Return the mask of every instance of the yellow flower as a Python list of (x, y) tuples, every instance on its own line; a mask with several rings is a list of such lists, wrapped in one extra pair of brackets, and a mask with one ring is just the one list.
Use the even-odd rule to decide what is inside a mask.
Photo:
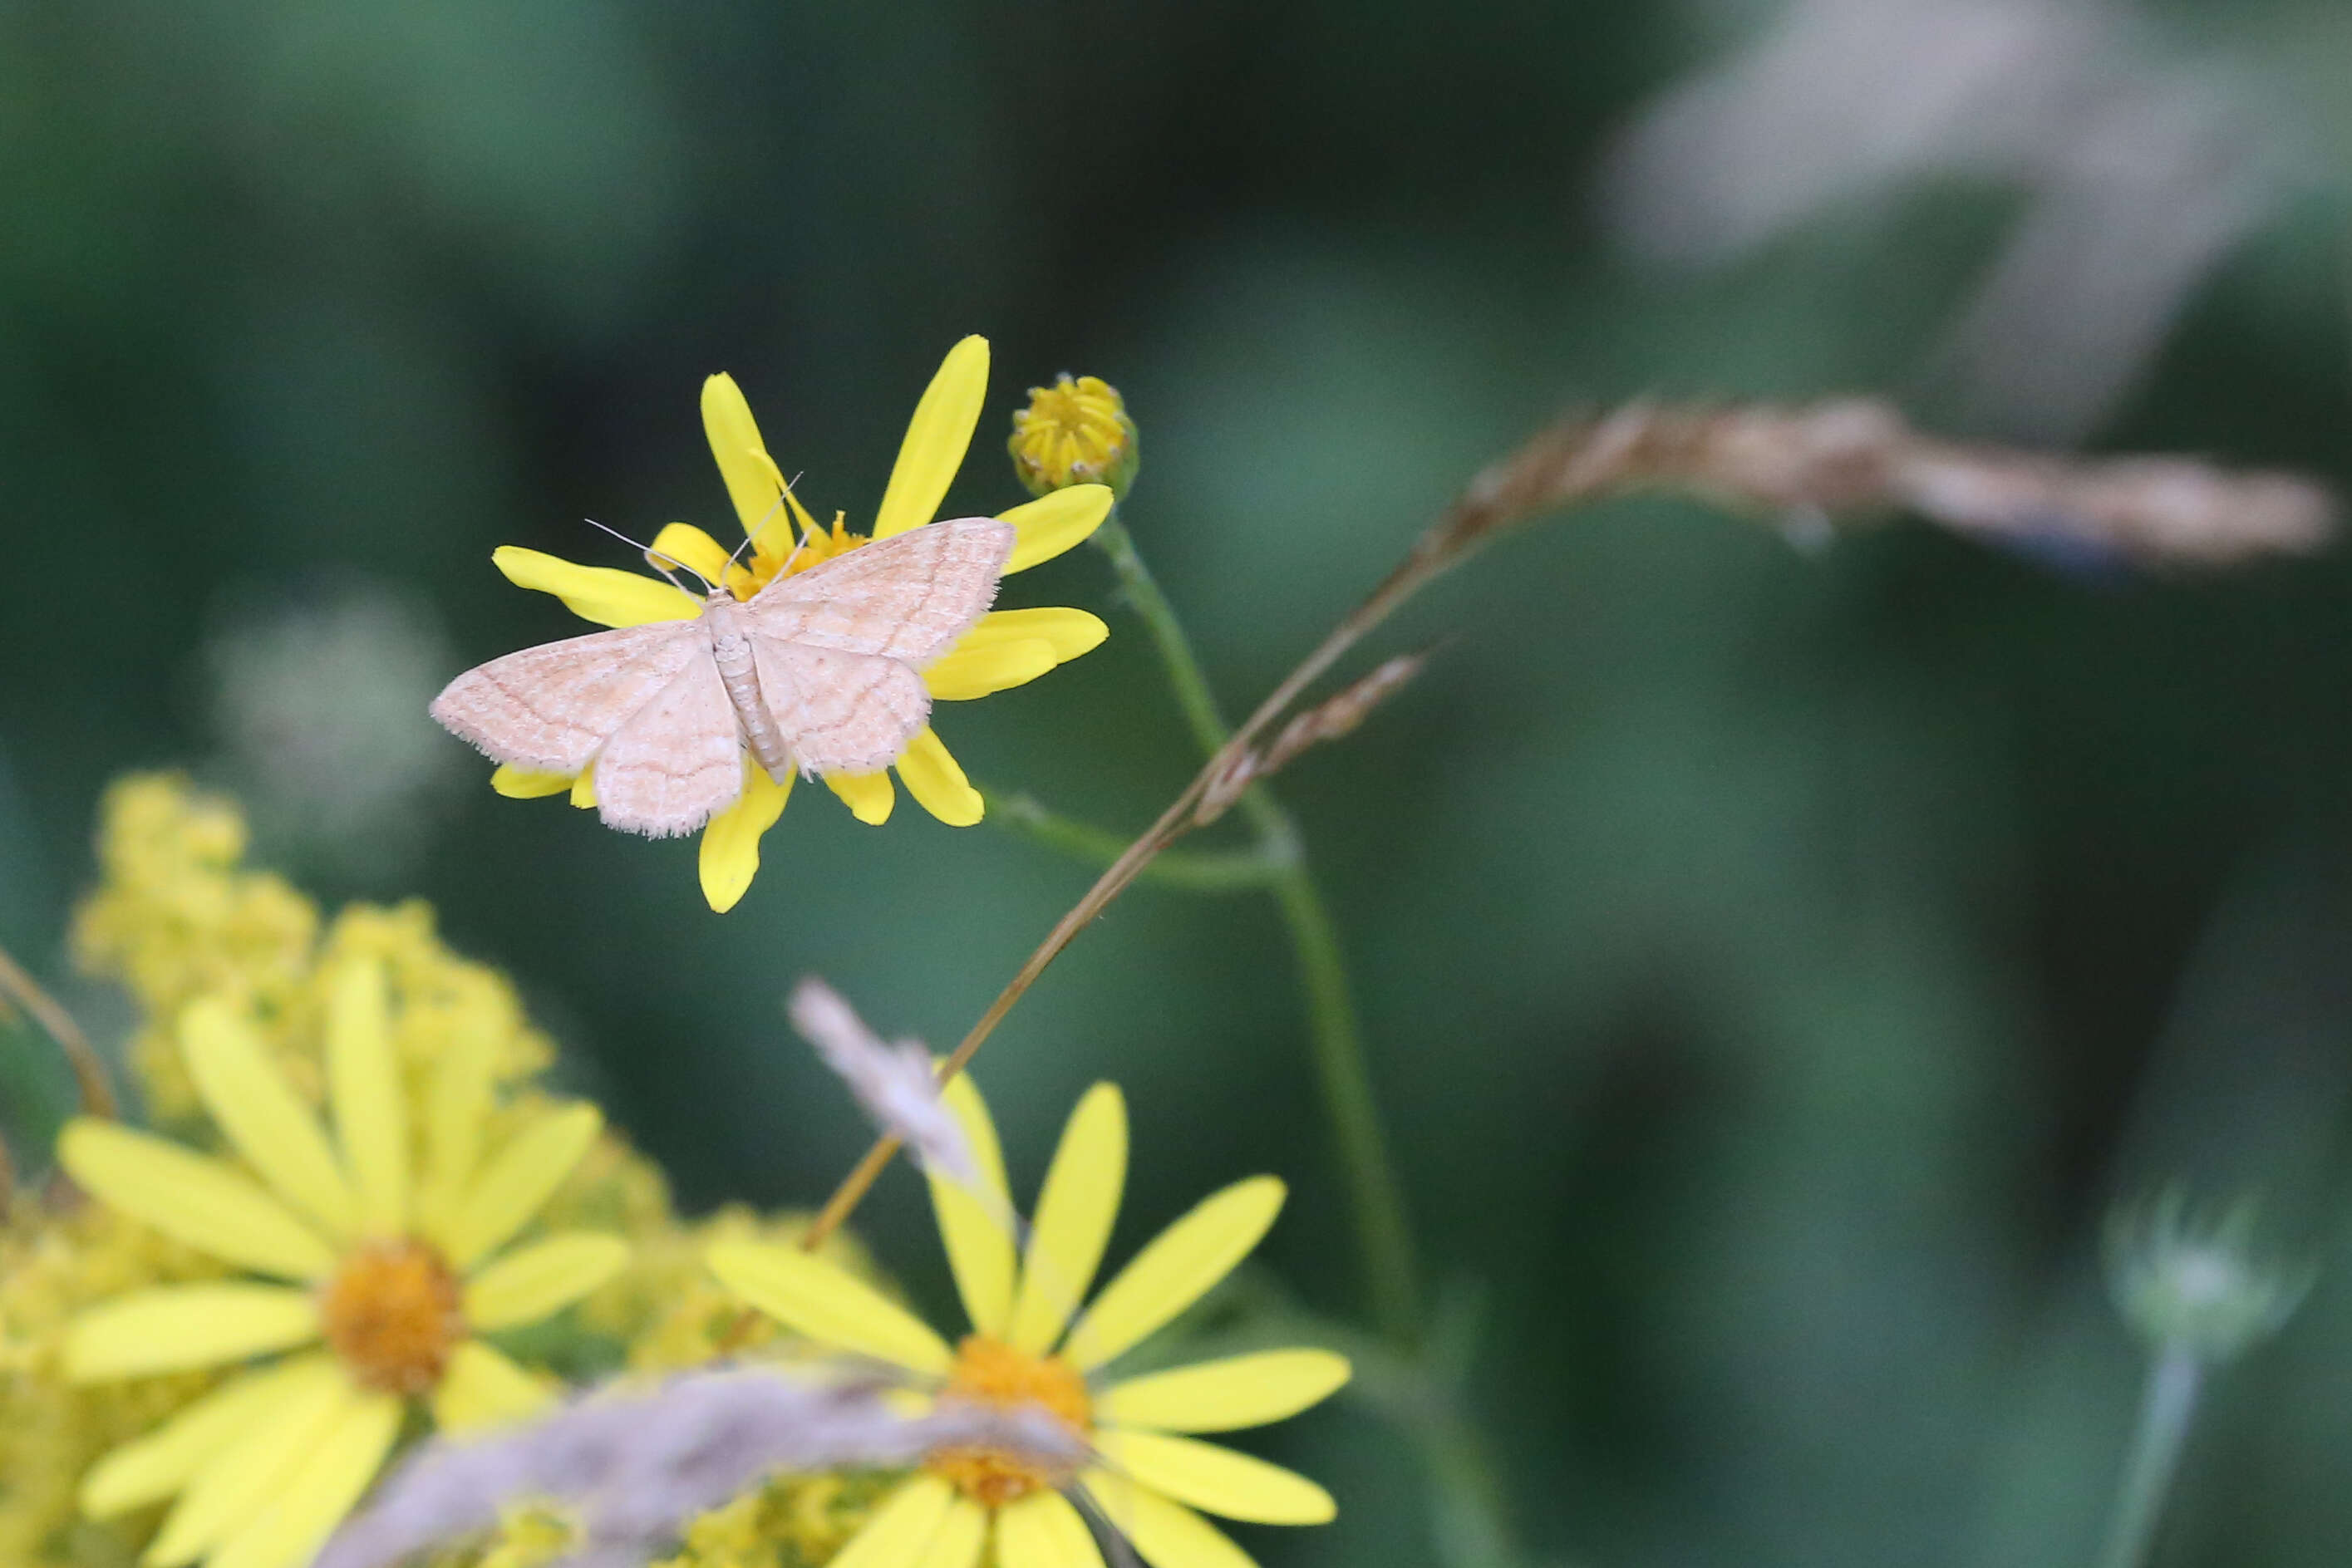
[(1123, 498), (1139, 468), (1139, 435), (1118, 391), (1098, 378), (1063, 375), (1051, 387), (1030, 388), (1030, 403), (1013, 414), (1013, 434), (1007, 444), (1018, 478), (1034, 493), (1041, 496), (1076, 485), (1100, 481)]
[[(847, 531), (841, 515), (824, 531), (787, 487), (733, 379), (720, 373), (707, 380), (701, 399), (706, 434), (751, 545), (739, 562), (703, 529), (671, 523), (653, 541), (654, 552), (728, 587), (738, 599), (869, 541)], [(985, 392), (989, 358), (987, 340), (972, 335), (952, 349), (916, 408), (875, 519), (872, 538), (887, 538), (930, 522), (969, 447)], [(1024, 684), (1099, 644), (1108, 633), (1100, 619), (1076, 609), (1042, 608), (992, 612), (921, 674), (933, 700), (969, 700)], [(494, 552), (494, 563), (517, 586), (554, 593), (581, 617), (612, 628), (694, 618), (702, 607), (694, 596), (655, 578), (611, 569), (583, 567), (538, 552), (507, 546)], [(744, 792), (703, 828), (699, 861), (701, 885), (712, 908), (723, 912), (739, 901), (757, 872), (760, 839), (781, 815), (790, 793), (746, 756)], [(1105, 486), (1081, 485), (999, 514), (1017, 533), (1005, 573), (1025, 570), (1071, 549), (1098, 528), (1113, 499)], [(981, 820), (983, 801), (931, 728), (923, 727), (894, 765), (901, 782), (929, 812), (949, 825), (968, 826)], [(885, 771), (863, 775), (826, 774), (824, 780), (861, 821), (878, 825), (891, 815), (896, 794)], [(593, 805), (593, 768), (575, 779), (502, 766), (493, 777), (494, 789), (519, 799), (569, 791), (574, 805)]]
[(1105, 1377), (1105, 1368), (1199, 1299), (1253, 1249), (1278, 1212), (1285, 1188), (1272, 1176), (1247, 1178), (1208, 1197), (1149, 1244), (1070, 1324), (1099, 1263), (1117, 1213), (1126, 1166), (1127, 1121), (1117, 1087), (1097, 1083), (1074, 1110), (1045, 1179), (1025, 1258), (1019, 1260), (999, 1219), (1011, 1211), (997, 1137), (979, 1093), (959, 1077), (946, 1092), (971, 1143), (983, 1189), (978, 1196), (934, 1178), (933, 1207), (971, 1331), (956, 1345), (835, 1266), (791, 1248), (756, 1242), (720, 1243), (709, 1254), (712, 1270), (751, 1304), (815, 1340), (904, 1368), (930, 1385), (929, 1399), (1045, 1409), (1091, 1447), (1095, 1459), (1071, 1469), (984, 1448), (941, 1454), (895, 1490), (831, 1568), (977, 1568), (993, 1536), (997, 1563), (1026, 1568), (1100, 1568), (1102, 1560), (1066, 1490), (1080, 1484), (1152, 1568), (1246, 1568), (1252, 1560), (1194, 1509), (1255, 1522), (1304, 1524), (1328, 1521), (1335, 1506), (1325, 1490), (1291, 1471), (1182, 1434), (1239, 1429), (1284, 1418), (1322, 1400), (1348, 1379), (1347, 1361), (1325, 1350), (1290, 1349), (1247, 1354), (1126, 1379)]
[(441, 1428), (464, 1428), (522, 1416), (550, 1396), (550, 1385), (478, 1336), (541, 1321), (599, 1286), (626, 1261), (618, 1239), (582, 1230), (555, 1234), (500, 1255), (596, 1142), (602, 1119), (583, 1103), (542, 1111), (490, 1150), (492, 1064), (483, 1051), (447, 1049), (421, 1094), (404, 1085), (381, 959), (362, 954), (334, 965), (322, 1029), (331, 1139), (238, 1010), (218, 998), (191, 1003), (178, 1027), (186, 1070), (217, 1129), (252, 1171), (112, 1123), (79, 1118), (60, 1135), (59, 1160), (79, 1185), (111, 1207), (237, 1269), (264, 1277), (136, 1290), (82, 1313), (67, 1331), (64, 1373), (82, 1384), (233, 1364), (278, 1352), (297, 1353), (236, 1375), (150, 1433), (110, 1452), (83, 1479), (81, 1507), (98, 1519), (176, 1497), (142, 1563), (169, 1568), (207, 1558), (213, 1568), (289, 1568), (306, 1560), (375, 1478), (415, 1399)]

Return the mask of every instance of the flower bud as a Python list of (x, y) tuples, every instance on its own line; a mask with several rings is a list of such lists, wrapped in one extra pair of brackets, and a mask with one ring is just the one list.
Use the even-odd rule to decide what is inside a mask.
[(1077, 484), (1102, 483), (1123, 499), (1139, 466), (1139, 434), (1117, 390), (1097, 377), (1073, 377), (1065, 371), (1051, 387), (1031, 388), (1029, 405), (1013, 414), (1013, 433), (1007, 445), (1021, 483), (1038, 497)]
[(2127, 1324), (2155, 1350), (2179, 1350), (2210, 1364), (2227, 1362), (2277, 1331), (2294, 1312), (2312, 1281), (2313, 1272), (2256, 1244), (2256, 1207), (2250, 1199), (2220, 1210), (2191, 1211), (2179, 1191), (2168, 1191), (2154, 1201), (2120, 1207), (2109, 1218), (2105, 1269), (2112, 1298)]

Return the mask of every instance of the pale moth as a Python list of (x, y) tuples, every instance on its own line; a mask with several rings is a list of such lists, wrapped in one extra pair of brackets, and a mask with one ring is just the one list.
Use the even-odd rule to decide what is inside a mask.
[(933, 522), (863, 546), (770, 585), (740, 602), (722, 585), (709, 589), (695, 618), (604, 631), (523, 650), (475, 667), (453, 680), (430, 706), (434, 718), (498, 762), (571, 777), (591, 770), (597, 810), (606, 826), (661, 838), (691, 832), (741, 795), (745, 750), (779, 783), (793, 774), (874, 773), (896, 762), (927, 721), (931, 701), (919, 671), (953, 647), (990, 608), (1016, 531), (1003, 521), (976, 517)]

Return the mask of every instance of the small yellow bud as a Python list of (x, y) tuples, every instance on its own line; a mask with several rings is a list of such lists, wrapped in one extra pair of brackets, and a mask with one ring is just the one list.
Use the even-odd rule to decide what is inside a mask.
[(1079, 483), (1107, 484), (1118, 497), (1124, 497), (1139, 465), (1139, 434), (1117, 390), (1097, 377), (1073, 377), (1066, 372), (1050, 387), (1031, 388), (1029, 405), (1013, 414), (1013, 434), (1007, 444), (1020, 481), (1038, 497)]

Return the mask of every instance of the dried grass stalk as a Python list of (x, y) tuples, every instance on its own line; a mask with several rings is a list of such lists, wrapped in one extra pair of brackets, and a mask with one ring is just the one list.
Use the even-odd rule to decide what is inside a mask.
[(1622, 491), (1658, 488), (1692, 492), (1736, 509), (1764, 512), (1778, 518), (1864, 523), (1907, 510), (1963, 534), (2059, 544), (2145, 566), (2221, 567), (2262, 555), (2312, 553), (2334, 537), (2336, 507), (2327, 490), (2286, 474), (2228, 470), (2197, 459), (2172, 456), (2074, 457), (1946, 441), (1916, 434), (1892, 405), (1876, 399), (1840, 399), (1793, 407), (1747, 405), (1696, 409), (1638, 402), (1598, 418), (1563, 421), (1477, 477), (1428, 547), (1456, 548), (1488, 531), (1542, 510)]
[(537, 1423), (470, 1442), (436, 1441), (409, 1461), (380, 1490), (373, 1506), (346, 1523), (318, 1558), (313, 1568), (387, 1568), (431, 1547), (490, 1530), (509, 1504), (549, 1501), (577, 1514), (584, 1537), (567, 1568), (604, 1568), (639, 1562), (691, 1520), (775, 1473), (912, 1463), (940, 1448), (982, 1445), (1063, 1468), (1087, 1458), (1080, 1441), (1049, 1413), (953, 1404), (916, 1418), (895, 1414), (877, 1382), (828, 1381), (772, 1370), (731, 1369), (683, 1375), (654, 1386), (625, 1386), (580, 1398)]

